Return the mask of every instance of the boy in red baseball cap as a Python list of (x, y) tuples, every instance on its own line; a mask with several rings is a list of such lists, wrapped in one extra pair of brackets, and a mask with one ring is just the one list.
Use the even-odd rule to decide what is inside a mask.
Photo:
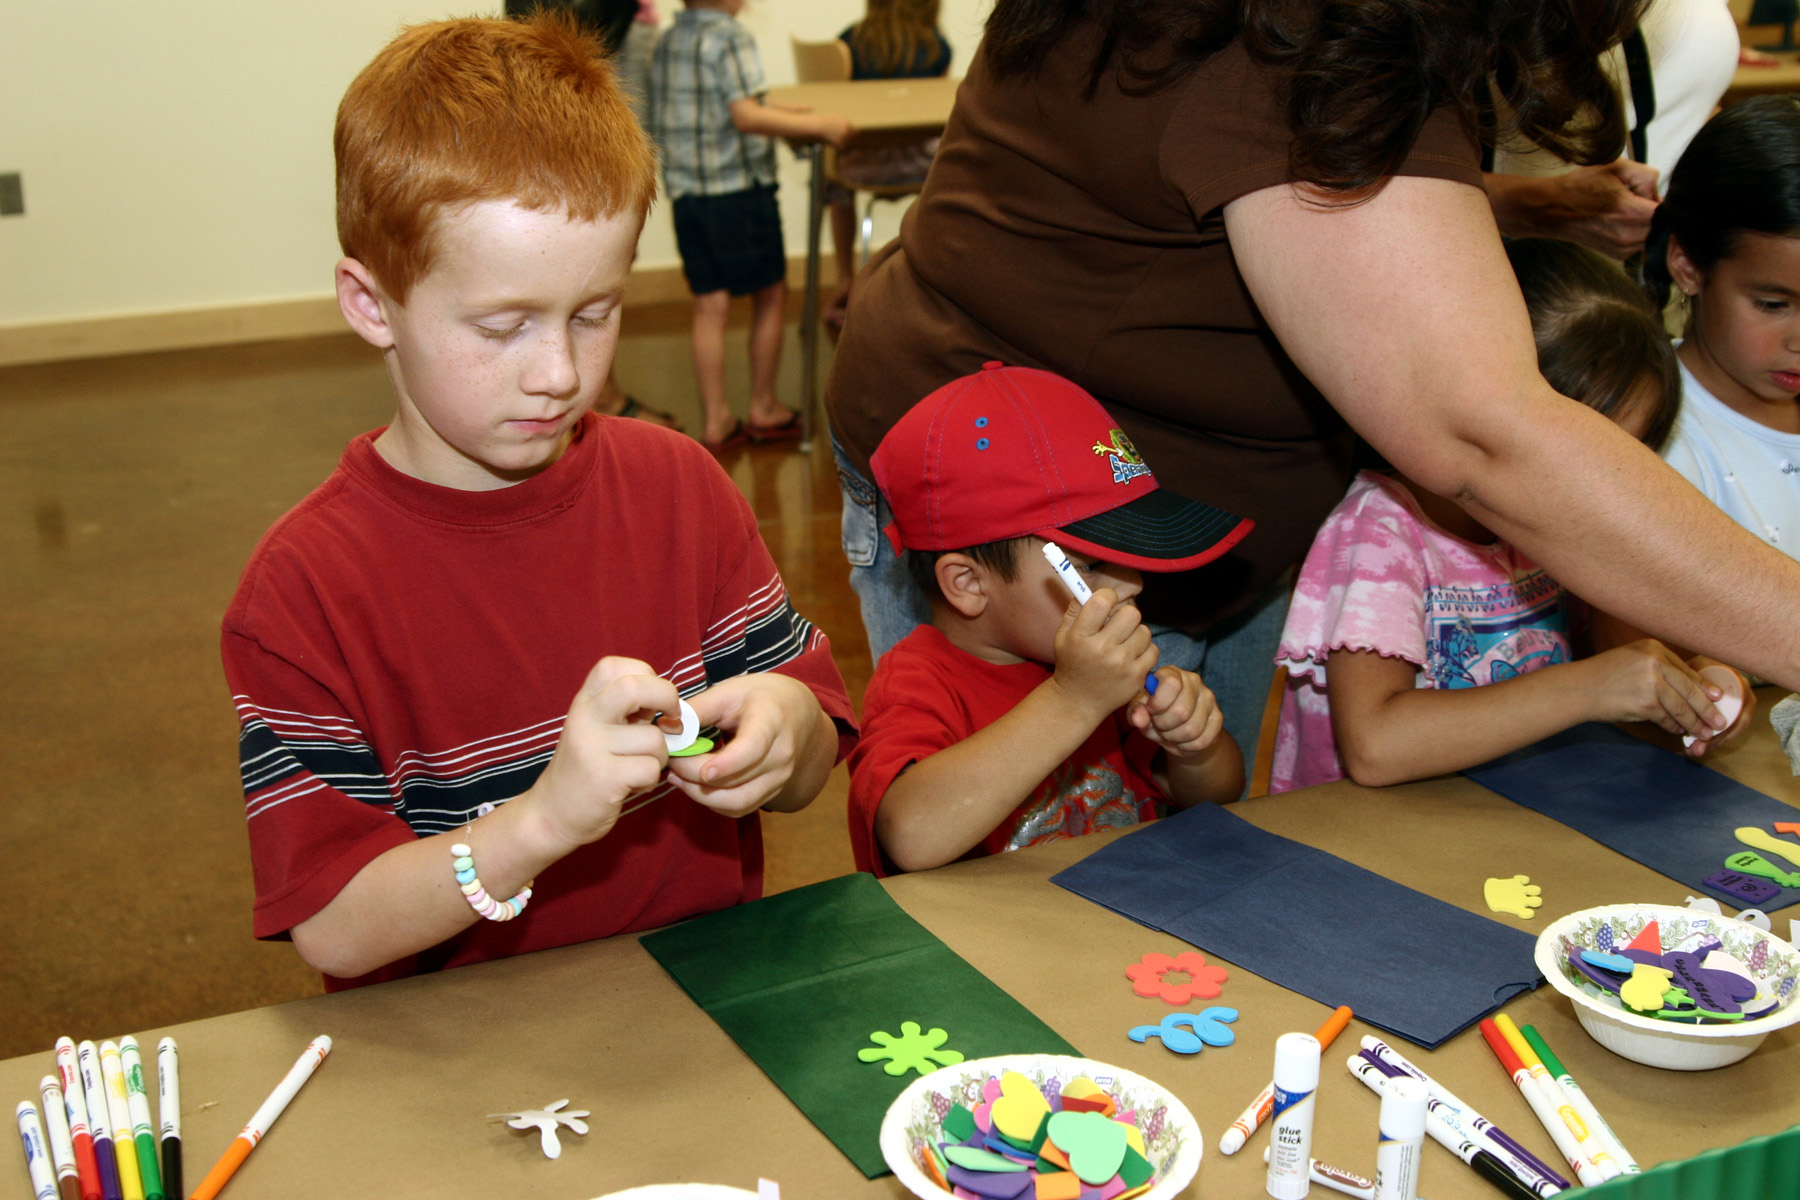
[[(932, 601), (932, 618), (881, 658), (864, 700), (863, 739), (852, 757), (848, 821), (857, 867), (883, 876), (1150, 820), (1160, 802), (1180, 807), (1236, 799), (1243, 784), (1242, 758), (1200, 676), (1173, 666), (1157, 667), (1157, 652), (1132, 600), (1142, 588), (1141, 572), (1195, 569), (1228, 551), (1253, 523), (1159, 489), (1149, 468), (1105, 410), (1076, 384), (1049, 372), (990, 364), (926, 397), (889, 431), (871, 460), (876, 479), (895, 516), (886, 533)], [(1078, 603), (1043, 552), (1048, 542), (1061, 548), (1093, 593)]]

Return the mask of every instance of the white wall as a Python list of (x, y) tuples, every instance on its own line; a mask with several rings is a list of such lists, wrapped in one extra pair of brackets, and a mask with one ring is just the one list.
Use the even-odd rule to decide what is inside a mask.
[[(444, 6), (420, 0), (293, 0), (277, 5), (245, 0), (189, 0), (181, 4), (102, 0), (76, 5), (29, 0), (0, 0), (0, 171), (22, 171), (26, 215), (0, 218), (0, 326), (320, 296), (329, 293), (331, 268), (338, 254), (333, 227), (331, 129), (337, 100), (354, 74), (404, 23), (499, 9), (498, 2)], [(827, 38), (862, 15), (861, 0), (751, 0), (740, 18), (757, 36), (771, 84), (794, 81), (788, 37)], [(943, 28), (958, 51), (952, 74), (963, 73), (990, 0), (944, 0)], [(792, 155), (783, 152), (783, 206), (790, 254), (804, 253), (805, 174)], [(657, 206), (640, 245), (640, 268), (679, 265), (665, 204)], [(879, 206), (877, 239), (893, 236), (900, 207)], [(666, 21), (675, 0), (662, 0)]]

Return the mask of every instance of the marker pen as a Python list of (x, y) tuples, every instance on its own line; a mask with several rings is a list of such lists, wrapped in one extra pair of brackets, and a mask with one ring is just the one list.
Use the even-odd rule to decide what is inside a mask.
[(55, 1052), (80, 1185), (82, 1200), (103, 1200), (100, 1176), (95, 1154), (85, 1094), (76, 1057), (75, 1043), (69, 1037), (60, 1037), (55, 1044)]
[(57, 1185), (50, 1166), (49, 1152), (46, 1147), (36, 1105), (29, 1101), (19, 1102), (16, 1111), (16, 1120), (23, 1147), (35, 1200), (58, 1200)]
[(1375, 1200), (1416, 1200), (1429, 1095), (1426, 1084), (1405, 1075), (1389, 1079), (1382, 1096), (1379, 1119), (1379, 1137), (1375, 1183)]
[(178, 1200), (183, 1196), (180, 1130), (180, 1105), (177, 1044), (171, 1037), (163, 1037), (158, 1044), (159, 1115), (162, 1159), (162, 1177), (166, 1196)]
[(147, 1200), (162, 1200), (165, 1194), (158, 1161), (140, 1049), (135, 1037), (128, 1035), (121, 1039), (120, 1047), (127, 1092), (128, 1109), (141, 1177)]
[(1316, 1038), (1306, 1033), (1282, 1034), (1276, 1042), (1273, 1077), (1274, 1094), (1269, 1167), (1266, 1180), (1266, 1192), (1277, 1200), (1303, 1200), (1309, 1193), (1309, 1164), (1316, 1091), (1319, 1081), (1321, 1046)]
[(58, 1189), (62, 1200), (81, 1200), (81, 1191), (66, 1108), (60, 1083), (56, 1077), (47, 1075), (40, 1080), (40, 1093), (43, 1104), (43, 1129), (55, 1171)]
[(77, 1052), (84, 1097), (86, 1102), (103, 1200), (122, 1200), (123, 1194), (117, 1159), (110, 1131), (107, 1099), (100, 1065), (99, 1050), (91, 1040), (79, 1043)]
[[(1085, 605), (1091, 598), (1093, 593), (1072, 563), (1056, 543), (1046, 541), (1043, 547), (1043, 555), (1079, 605)], [(1145, 689), (1148, 694), (1153, 695), (1157, 692), (1158, 681), (1155, 673), (1146, 676)]]
[(131, 1125), (131, 1119), (121, 1056), (117, 1044), (109, 1040), (101, 1043), (99, 1057), (107, 1110), (123, 1200), (146, 1200)]
[[(1433, 1139), (1514, 1200), (1540, 1200), (1565, 1190), (1545, 1181), (1530, 1187), (1517, 1178), (1493, 1154), (1459, 1132), (1447, 1118), (1440, 1107), (1428, 1110), (1426, 1130)], [(1382, 1095), (1393, 1079), (1382, 1072), (1376, 1064), (1359, 1054), (1347, 1060), (1348, 1069), (1371, 1089)]]

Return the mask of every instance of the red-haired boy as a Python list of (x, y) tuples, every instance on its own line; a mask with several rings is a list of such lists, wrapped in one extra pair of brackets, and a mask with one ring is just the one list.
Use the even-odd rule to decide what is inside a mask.
[[(849, 705), (823, 635), (793, 610), (744, 499), (699, 445), (659, 426), (590, 413), (616, 346), (622, 289), (654, 187), (655, 157), (592, 40), (563, 18), (525, 20), (459, 20), (408, 28), (351, 83), (337, 114), (339, 305), (352, 328), (382, 352), (398, 401), (392, 424), (353, 440), (334, 474), (267, 533), (255, 551), (224, 621), (223, 657), (238, 709), (259, 938), (289, 937), (334, 988), (665, 924), (761, 894), (760, 808), (802, 808), (855, 737)], [(684, 695), (703, 725), (732, 735), (716, 753), (671, 760), (663, 739)]]

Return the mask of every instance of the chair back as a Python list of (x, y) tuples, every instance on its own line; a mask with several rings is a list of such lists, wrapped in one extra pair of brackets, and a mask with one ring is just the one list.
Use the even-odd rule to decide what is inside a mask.
[(852, 60), (848, 45), (838, 38), (815, 42), (792, 37), (791, 44), (795, 64), (796, 82), (811, 83), (848, 81), (852, 74)]

